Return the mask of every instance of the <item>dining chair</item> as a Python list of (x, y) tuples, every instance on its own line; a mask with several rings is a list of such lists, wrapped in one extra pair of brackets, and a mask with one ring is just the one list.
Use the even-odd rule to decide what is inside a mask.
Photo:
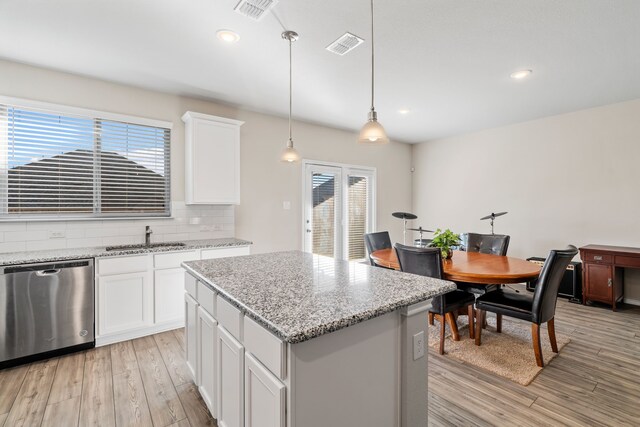
[(564, 250), (551, 250), (536, 283), (535, 291), (533, 295), (518, 293), (510, 290), (502, 289), (479, 296), (476, 300), (476, 322), (475, 344), (481, 346), (481, 338), (482, 322), (487, 311), (506, 316), (521, 319), (532, 323), (532, 339), (536, 362), (539, 367), (544, 367), (540, 338), (540, 325), (546, 322), (553, 353), (558, 353), (554, 324), (554, 318), (559, 287), (568, 265), (577, 254), (578, 250), (575, 246), (570, 245)]
[[(444, 355), (445, 331), (445, 322), (449, 323), (454, 341), (459, 341), (459, 336), (456, 321), (453, 313), (466, 307), (468, 311), (470, 338), (474, 338), (474, 314), (473, 305), (475, 298), (473, 294), (464, 291), (457, 290), (432, 298), (432, 306), (429, 312), (429, 323), (433, 324), (434, 315), (439, 316), (440, 328), (440, 342), (439, 353)], [(401, 271), (435, 278), (442, 279), (443, 275), (441, 248), (420, 248), (396, 243), (395, 249)]]
[(387, 249), (392, 248), (391, 240), (388, 231), (384, 231), (380, 232), (368, 233), (364, 235), (365, 245), (368, 253), (370, 264), (373, 266), (378, 266), (370, 257), (371, 253), (377, 250), (383, 249)]

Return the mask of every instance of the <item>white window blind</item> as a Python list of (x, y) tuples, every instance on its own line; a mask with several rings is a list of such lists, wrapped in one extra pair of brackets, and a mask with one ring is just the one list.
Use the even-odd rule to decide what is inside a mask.
[(170, 129), (89, 116), (53, 112), (0, 103), (0, 219), (60, 217), (105, 217), (170, 216)]
[(353, 260), (364, 259), (366, 256), (364, 241), (364, 236), (367, 231), (367, 220), (369, 209), (368, 178), (364, 176), (358, 176), (350, 175), (348, 178), (348, 222), (348, 259)]

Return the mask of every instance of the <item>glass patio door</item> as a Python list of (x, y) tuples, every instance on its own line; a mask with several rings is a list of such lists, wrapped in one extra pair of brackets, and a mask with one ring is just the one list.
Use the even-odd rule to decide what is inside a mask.
[(364, 244), (364, 234), (374, 229), (374, 218), (375, 170), (348, 166), (339, 166), (308, 162), (305, 166), (304, 217), (304, 251), (340, 259), (357, 260), (364, 259), (366, 255)]

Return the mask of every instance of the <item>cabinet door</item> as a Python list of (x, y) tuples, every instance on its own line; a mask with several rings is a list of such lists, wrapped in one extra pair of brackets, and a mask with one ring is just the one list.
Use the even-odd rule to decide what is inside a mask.
[(244, 347), (224, 328), (218, 325), (217, 360), (217, 370), (218, 378), (217, 395), (218, 427), (244, 427)]
[(216, 354), (215, 347), (217, 340), (217, 322), (204, 310), (202, 306), (198, 306), (198, 324), (197, 328), (198, 332), (198, 367), (197, 371), (199, 379), (199, 390), (202, 397), (214, 418), (216, 418), (216, 412), (215, 408), (216, 402), (215, 396), (217, 383), (216, 378)]
[(146, 272), (122, 274), (98, 277), (98, 332), (101, 336), (143, 327), (149, 326), (153, 323), (152, 310), (152, 293), (150, 275)]
[(155, 308), (155, 324), (161, 323), (181, 321), (185, 320), (182, 304), (182, 296), (184, 292), (185, 282), (184, 269), (180, 268), (172, 268), (174, 269), (158, 270), (154, 271), (154, 282), (155, 296), (154, 300)]
[(612, 266), (606, 265), (587, 263), (586, 265), (585, 263), (587, 284), (586, 283), (587, 298), (605, 302), (610, 302), (612, 298), (612, 283), (613, 279), (612, 270)]
[(185, 293), (184, 295), (185, 307), (185, 328), (186, 350), (186, 363), (196, 385), (199, 385), (197, 370), (197, 343), (198, 303), (189, 294)]
[(245, 427), (285, 427), (285, 386), (270, 372), (250, 354), (246, 352), (245, 359)]
[(198, 204), (207, 203), (239, 204), (239, 170), (240, 164), (239, 155), (239, 130), (237, 126), (207, 120), (193, 119), (191, 169), (185, 172), (190, 175), (192, 190), (192, 198), (189, 202)]

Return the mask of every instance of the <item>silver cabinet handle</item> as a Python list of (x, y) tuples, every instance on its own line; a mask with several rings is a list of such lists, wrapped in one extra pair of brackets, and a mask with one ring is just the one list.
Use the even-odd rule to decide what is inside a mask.
[(610, 277), (608, 280), (608, 287), (611, 287), (612, 285), (612, 280)]
[(602, 261), (603, 257), (601, 256), (595, 256), (592, 258), (596, 261)]

